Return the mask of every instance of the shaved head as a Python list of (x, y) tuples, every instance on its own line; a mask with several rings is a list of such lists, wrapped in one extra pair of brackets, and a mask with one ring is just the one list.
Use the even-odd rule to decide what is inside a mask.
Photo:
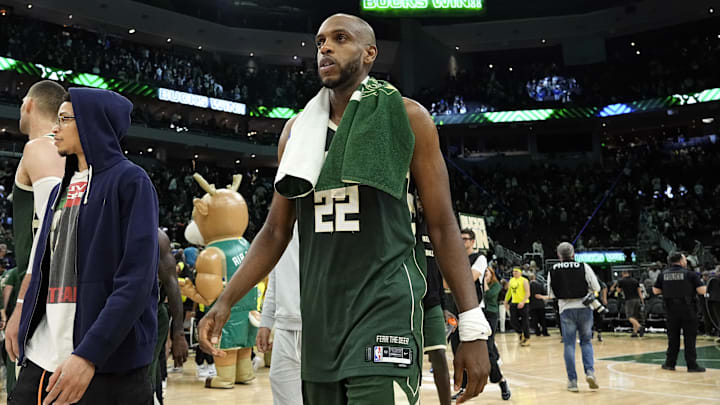
[(371, 70), (378, 53), (374, 31), (366, 21), (358, 17), (346, 14), (335, 14), (324, 21), (317, 32), (315, 40), (318, 51), (317, 53), (318, 73), (324, 86), (331, 89), (355, 89)]
[(367, 21), (359, 17), (347, 14), (339, 13), (331, 16), (326, 19), (321, 26), (321, 31), (323, 25), (334, 20), (336, 20), (342, 24), (358, 38), (359, 42), (363, 43), (366, 45), (376, 45), (376, 37), (373, 29)]

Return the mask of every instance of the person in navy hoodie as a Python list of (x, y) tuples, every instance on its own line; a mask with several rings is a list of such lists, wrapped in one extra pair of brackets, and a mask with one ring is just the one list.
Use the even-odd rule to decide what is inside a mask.
[(153, 404), (148, 371), (157, 337), (158, 265), (158, 200), (153, 184), (144, 170), (126, 159), (120, 147), (120, 141), (129, 128), (132, 103), (117, 93), (96, 89), (71, 88), (58, 113), (58, 120), (53, 130), (58, 153), (67, 157), (64, 179), (51, 193), (42, 226), (36, 237), (32, 261), (20, 297), (22, 314), (18, 332), (9, 333), (13, 349), (12, 357), (18, 356), (21, 368), (16, 387), (9, 397), (8, 405), (35, 404), (41, 397), (44, 404)]

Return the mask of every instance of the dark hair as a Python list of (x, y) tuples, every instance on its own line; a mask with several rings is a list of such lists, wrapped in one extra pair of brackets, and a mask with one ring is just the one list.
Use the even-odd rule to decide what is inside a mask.
[(667, 258), (668, 264), (670, 264), (679, 263), (682, 259), (684, 255), (682, 252), (672, 252)]
[(71, 95), (69, 91), (68, 91), (63, 98), (63, 101), (66, 102), (71, 102)]
[(461, 234), (468, 234), (472, 240), (475, 240), (476, 236), (473, 230), (468, 228), (466, 228), (461, 230)]
[(49, 118), (56, 118), (60, 105), (65, 101), (70, 101), (65, 99), (65, 98), (70, 96), (61, 85), (51, 80), (44, 80), (38, 82), (31, 86), (27, 94), (31, 98), (32, 98), (41, 114)]

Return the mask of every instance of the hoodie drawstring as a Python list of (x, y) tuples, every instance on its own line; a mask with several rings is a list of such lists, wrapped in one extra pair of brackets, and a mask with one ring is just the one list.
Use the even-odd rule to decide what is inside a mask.
[(85, 193), (84, 201), (84, 205), (87, 205), (88, 200), (89, 196), (91, 183), (92, 179), (93, 168), (92, 165), (89, 165), (88, 170), (88, 178), (87, 185)]

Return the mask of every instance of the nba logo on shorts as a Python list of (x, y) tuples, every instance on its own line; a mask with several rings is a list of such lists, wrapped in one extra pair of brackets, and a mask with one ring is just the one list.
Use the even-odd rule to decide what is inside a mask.
[(383, 357), (383, 348), (380, 346), (376, 346), (374, 352), (374, 362), (378, 362), (382, 361)]

